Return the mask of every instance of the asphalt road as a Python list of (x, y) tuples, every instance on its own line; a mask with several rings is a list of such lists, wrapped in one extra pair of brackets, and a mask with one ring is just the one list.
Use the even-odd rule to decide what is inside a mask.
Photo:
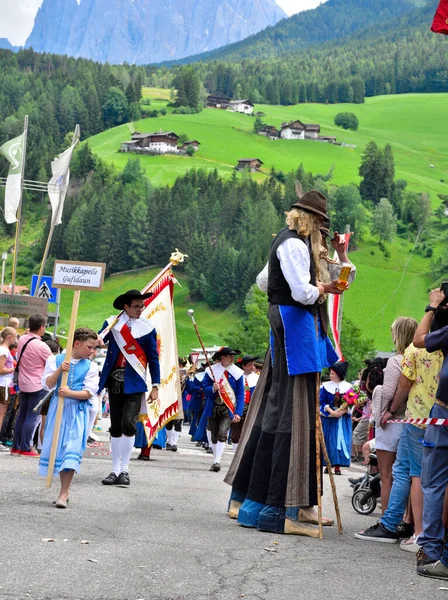
[[(229, 489), (221, 479), (233, 456), (230, 448), (226, 450), (221, 474), (209, 472), (211, 457), (195, 447), (184, 432), (178, 453), (153, 449), (150, 463), (133, 461), (130, 468), (131, 486), (127, 489), (101, 486), (100, 480), (110, 472), (110, 457), (92, 452), (105, 452), (108, 446), (88, 450), (79, 475), (75, 476), (69, 509), (60, 511), (51, 505), (58, 492), (57, 480), (49, 490), (37, 475), (37, 459), (0, 454), (0, 600), (202, 600), (298, 600), (389, 598), (400, 600), (419, 598), (448, 598), (448, 583), (420, 578), (415, 574), (415, 555), (400, 550), (398, 545), (361, 542), (353, 537), (353, 532), (375, 523), (378, 514), (365, 517), (357, 514), (351, 507), (351, 491), (347, 479), (355, 470), (345, 468), (337, 481), (344, 531), (340, 536), (335, 527), (324, 529), (325, 540), (268, 534), (241, 528), (225, 514)], [(334, 514), (327, 484), (323, 514)]]

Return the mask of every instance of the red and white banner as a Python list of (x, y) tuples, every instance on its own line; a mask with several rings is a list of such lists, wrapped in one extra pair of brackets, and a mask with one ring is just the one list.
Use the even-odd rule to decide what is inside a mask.
[(145, 426), (145, 432), (149, 446), (159, 430), (170, 420), (183, 417), (182, 408), (178, 360), (178, 354), (173, 301), (173, 292), (175, 280), (169, 264), (143, 291), (147, 292), (151, 291), (153, 295), (145, 301), (145, 309), (140, 318), (149, 319), (156, 330), (160, 365), (161, 383), (159, 391), (159, 398), (158, 402), (152, 402), (147, 398), (143, 398), (139, 420)]
[(440, 0), (439, 4), (432, 23), (431, 31), (435, 33), (448, 35), (448, 0)]
[[(340, 344), (340, 333), (342, 321), (342, 295), (328, 294), (328, 310), (330, 327), (334, 342), (336, 353), (338, 354), (339, 360), (344, 360), (344, 359)], [(348, 249), (351, 234), (347, 233), (342, 235), (345, 237), (345, 244), (347, 251)], [(338, 258), (336, 251), (334, 258)]]

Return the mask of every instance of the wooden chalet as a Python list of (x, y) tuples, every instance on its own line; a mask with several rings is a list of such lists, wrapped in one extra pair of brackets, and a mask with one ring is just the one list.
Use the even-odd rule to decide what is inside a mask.
[(132, 135), (132, 140), (121, 144), (121, 152), (134, 152), (165, 153), (178, 153), (179, 151), (178, 145), (179, 137), (175, 132), (161, 132), (147, 133), (141, 133), (137, 132)]
[(280, 132), (275, 126), (269, 125), (264, 125), (259, 131), (259, 135), (266, 136), (264, 137), (268, 137), (271, 139), (278, 139), (280, 136)]
[(181, 149), (185, 150), (190, 146), (192, 146), (196, 152), (198, 150), (200, 145), (201, 145), (199, 141), (195, 140), (188, 140), (190, 141), (186, 141), (182, 144)]
[(308, 124), (304, 123), (297, 119), (290, 122), (282, 123), (280, 137), (284, 139), (318, 139), (320, 131), (320, 124)]
[(230, 103), (230, 108), (232, 111), (241, 113), (246, 114), (252, 114), (254, 109), (254, 104), (253, 104), (248, 100), (232, 100)]
[(208, 95), (206, 103), (207, 108), (211, 108), (228, 109), (230, 106), (231, 98), (220, 92), (216, 92), (216, 93)]
[(250, 170), (250, 172), (254, 172), (259, 171), (262, 164), (265, 164), (258, 158), (244, 158), (238, 160), (238, 165), (234, 168), (238, 171)]

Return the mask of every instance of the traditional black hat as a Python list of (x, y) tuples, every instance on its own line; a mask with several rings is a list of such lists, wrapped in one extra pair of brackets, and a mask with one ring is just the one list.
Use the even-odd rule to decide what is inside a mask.
[(213, 360), (220, 360), (223, 356), (230, 355), (239, 355), (240, 351), (239, 350), (235, 350), (229, 347), (221, 347), (213, 356)]
[(320, 192), (314, 189), (301, 195), (301, 186), (296, 184), (296, 191), (298, 199), (295, 203), (291, 205), (291, 208), (298, 208), (318, 215), (327, 219), (327, 198)]
[(137, 289), (131, 289), (116, 298), (113, 303), (113, 307), (118, 310), (124, 310), (124, 304), (130, 305), (131, 301), (136, 299), (141, 300), (146, 300), (154, 294), (150, 292), (143, 294)]
[(345, 379), (349, 365), (349, 363), (345, 361), (339, 361), (330, 366), (330, 370), (332, 370), (338, 375), (341, 380), (341, 381)]
[(237, 360), (237, 364), (240, 364), (245, 365), (251, 362), (255, 362), (255, 361), (259, 360), (259, 357), (255, 357), (250, 355), (244, 355), (244, 356), (240, 358)]

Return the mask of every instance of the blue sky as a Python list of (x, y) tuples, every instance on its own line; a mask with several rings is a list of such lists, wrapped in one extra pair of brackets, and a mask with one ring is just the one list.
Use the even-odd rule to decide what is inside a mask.
[[(32, 29), (35, 15), (43, 0), (0, 0), (0, 38), (7, 38), (14, 45), (23, 45)], [(300, 11), (315, 7), (320, 4), (323, 0), (276, 0), (279, 5), (290, 15)]]

